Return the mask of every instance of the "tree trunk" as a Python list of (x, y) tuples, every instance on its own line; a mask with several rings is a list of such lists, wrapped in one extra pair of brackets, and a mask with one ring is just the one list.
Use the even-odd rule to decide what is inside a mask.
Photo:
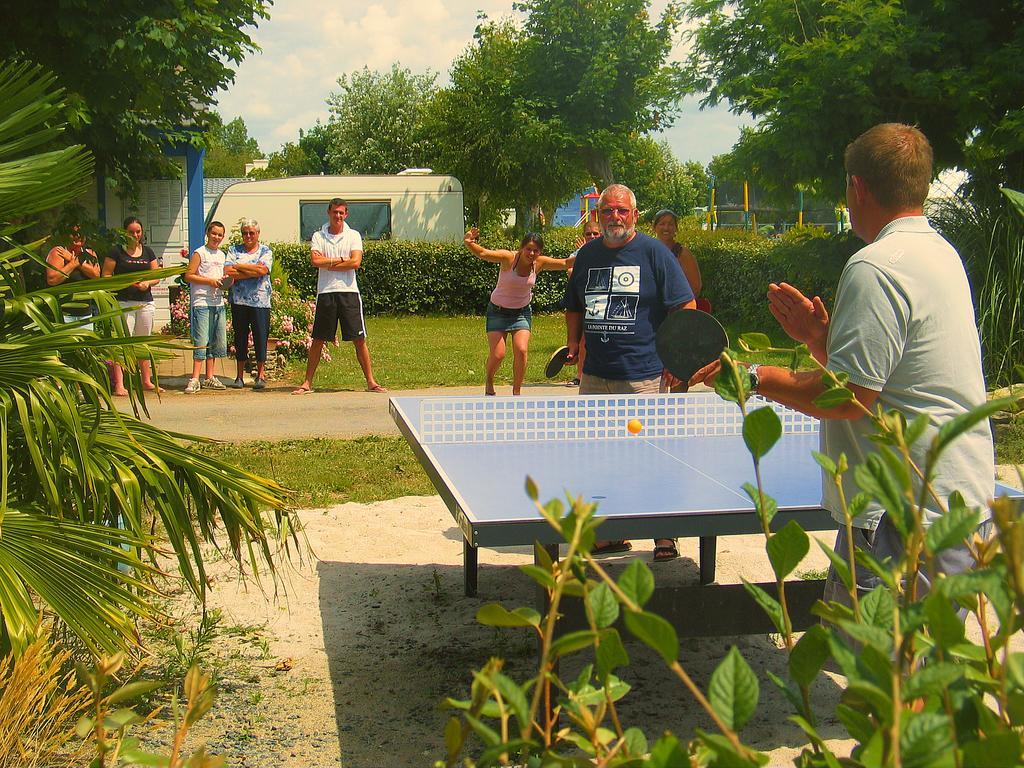
[(583, 160), (586, 168), (593, 178), (600, 190), (615, 182), (614, 176), (610, 160), (606, 153), (596, 149), (588, 147), (583, 150)]
[(517, 204), (515, 208), (516, 214), (515, 230), (521, 234), (529, 230), (531, 226), (531, 214), (532, 206), (521, 204)]

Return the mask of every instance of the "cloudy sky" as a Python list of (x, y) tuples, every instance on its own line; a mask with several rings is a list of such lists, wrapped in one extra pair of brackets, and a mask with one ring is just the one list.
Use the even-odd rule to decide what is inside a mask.
[[(324, 3), (320, 0), (277, 0), (271, 8), (271, 17), (253, 35), (263, 51), (246, 59), (238, 69), (234, 85), (220, 97), (219, 106), (225, 121), (241, 116), (265, 153), (276, 150), (286, 141), (296, 141), (299, 129), (328, 118), (326, 96), (335, 89), (338, 76), (367, 66), (372, 70), (389, 70), (395, 61), (419, 74), (431, 70), (439, 74), (438, 83), (444, 83), (452, 61), (471, 43), (479, 10), (494, 19), (511, 13), (511, 0), (378, 0), (369, 4)], [(747, 121), (730, 114), (725, 108), (700, 111), (695, 100), (687, 99), (675, 126), (663, 134), (680, 160), (696, 160), (705, 164), (715, 155), (729, 150)], [(678, 45), (673, 57), (682, 59), (683, 47)], [(664, 4), (654, 0), (655, 13)]]

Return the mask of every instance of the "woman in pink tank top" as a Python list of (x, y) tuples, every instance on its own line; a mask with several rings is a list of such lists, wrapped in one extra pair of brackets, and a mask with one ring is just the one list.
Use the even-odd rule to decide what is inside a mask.
[(543, 255), (543, 237), (538, 233), (528, 233), (522, 240), (518, 251), (486, 249), (478, 243), (479, 230), (473, 227), (465, 234), (464, 241), (471, 252), (479, 258), (500, 265), (497, 284), (491, 294), (486, 316), (486, 326), (489, 349), (486, 365), (485, 395), (495, 395), (494, 377), (506, 354), (506, 336), (511, 333), (513, 352), (513, 395), (519, 395), (525, 375), (532, 322), (531, 299), (537, 273), (545, 269), (566, 270), (570, 265), (569, 260), (551, 258)]

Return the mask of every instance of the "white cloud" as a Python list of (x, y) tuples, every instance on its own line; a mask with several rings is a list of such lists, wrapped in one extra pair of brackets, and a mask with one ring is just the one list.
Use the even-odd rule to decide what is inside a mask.
[[(297, 140), (298, 131), (329, 115), (325, 101), (340, 75), (366, 66), (373, 70), (388, 70), (396, 62), (418, 73), (433, 70), (443, 83), (453, 60), (471, 43), (479, 9), (494, 19), (511, 14), (511, 0), (423, 0), (417, 3), (382, 0), (363, 6), (336, 6), (310, 0), (279, 0), (271, 8), (271, 17), (253, 34), (263, 51), (248, 58), (239, 67), (234, 85), (220, 95), (219, 108), (226, 121), (240, 115), (265, 152), (275, 151), (283, 142)], [(698, 113), (689, 99), (676, 126), (663, 134), (681, 160), (695, 159), (705, 164), (715, 154), (728, 151), (746, 121), (729, 114), (723, 107)], [(681, 42), (672, 51), (677, 61), (684, 57), (686, 44)], [(666, 0), (655, 0), (652, 17), (658, 15)]]

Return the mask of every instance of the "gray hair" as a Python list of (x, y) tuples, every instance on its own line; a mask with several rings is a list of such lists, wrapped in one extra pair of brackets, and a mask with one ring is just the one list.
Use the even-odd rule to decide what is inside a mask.
[(631, 189), (622, 184), (610, 184), (601, 193), (598, 203), (599, 208), (603, 205), (607, 196), (613, 193), (626, 193), (629, 197), (631, 207), (636, 209), (636, 197)]
[(255, 229), (257, 232), (261, 230), (257, 220), (250, 218), (243, 218), (239, 220), (239, 229), (250, 228)]

